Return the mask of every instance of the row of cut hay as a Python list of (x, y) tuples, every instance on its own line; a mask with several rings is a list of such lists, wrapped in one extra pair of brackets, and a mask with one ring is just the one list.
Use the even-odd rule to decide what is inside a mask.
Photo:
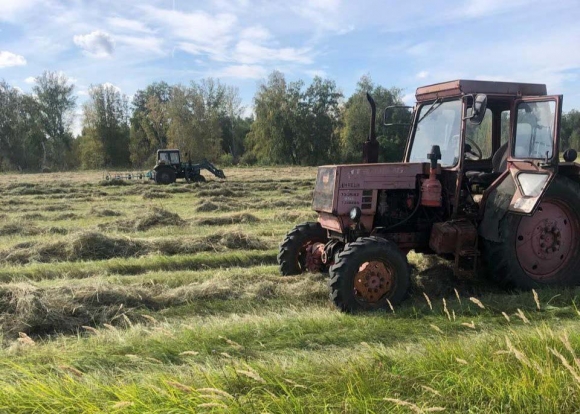
[(302, 278), (287, 278), (282, 282), (280, 277), (269, 277), (264, 280), (244, 280), (234, 277), (219, 277), (166, 290), (162, 285), (149, 284), (141, 286), (116, 285), (109, 283), (89, 283), (78, 286), (64, 287), (38, 287), (28, 283), (17, 283), (0, 285), (0, 323), (5, 340), (14, 339), (20, 331), (32, 336), (42, 336), (60, 333), (73, 333), (85, 326), (98, 326), (106, 323), (125, 327), (130, 322), (144, 322), (146, 318), (141, 316), (142, 311), (157, 311), (162, 309), (194, 303), (203, 308), (203, 304), (208, 301), (219, 301), (242, 300), (263, 302), (269, 300), (283, 299), (295, 303), (320, 303), (325, 300), (327, 293), (319, 276), (310, 275)]
[(8, 264), (26, 264), (34, 262), (46, 263), (47, 262), (101, 260), (116, 258), (123, 258), (138, 257), (151, 254), (166, 256), (192, 254), (207, 251), (222, 251), (226, 249), (249, 250), (265, 250), (269, 248), (268, 244), (259, 237), (246, 234), (240, 231), (230, 231), (197, 238), (149, 239), (133, 239), (126, 237), (115, 237), (93, 231), (87, 231), (72, 234), (57, 241), (41, 242), (31, 241), (17, 244), (10, 249), (0, 252), (0, 262)]

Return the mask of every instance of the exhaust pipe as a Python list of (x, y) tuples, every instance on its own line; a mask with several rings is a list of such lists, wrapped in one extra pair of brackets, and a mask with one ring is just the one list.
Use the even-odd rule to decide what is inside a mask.
[(376, 117), (376, 105), (374, 100), (371, 95), (367, 92), (366, 96), (369, 103), (371, 107), (371, 117), (370, 122), (369, 135), (367, 139), (363, 145), (363, 163), (378, 163), (379, 148), (379, 144), (376, 138), (376, 129), (375, 125)]

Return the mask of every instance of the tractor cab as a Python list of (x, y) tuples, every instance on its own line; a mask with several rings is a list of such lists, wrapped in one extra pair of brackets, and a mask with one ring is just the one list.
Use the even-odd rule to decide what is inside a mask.
[(176, 149), (165, 149), (157, 151), (157, 165), (171, 165), (176, 167), (181, 165), (180, 150)]

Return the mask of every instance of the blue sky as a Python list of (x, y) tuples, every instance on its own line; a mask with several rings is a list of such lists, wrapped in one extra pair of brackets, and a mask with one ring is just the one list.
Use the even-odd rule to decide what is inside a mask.
[(550, 93), (564, 93), (564, 110), (580, 107), (580, 2), (576, 0), (492, 0), (458, 1), (301, 0), (285, 1), (245, 0), (213, 0), (199, 1), (165, 0), (116, 1), (94, 0), (0, 0), (0, 78), (25, 91), (30, 90), (32, 78), (46, 70), (61, 71), (75, 82), (79, 102), (83, 101), (91, 84), (112, 83), (128, 96), (152, 82), (184, 83), (211, 76), (238, 87), (244, 103), (250, 109), (256, 85), (275, 69), (283, 71), (289, 79), (304, 79), (307, 83), (315, 74), (334, 79), (346, 95), (352, 93), (360, 76), (369, 73), (378, 84), (403, 88), (406, 102), (412, 102), (416, 86), (460, 78), (520, 81), (546, 83)]

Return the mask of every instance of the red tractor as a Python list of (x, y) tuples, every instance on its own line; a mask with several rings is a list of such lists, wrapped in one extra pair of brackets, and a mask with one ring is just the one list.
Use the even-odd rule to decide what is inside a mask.
[[(576, 151), (568, 148), (560, 161), (560, 129), (562, 95), (548, 96), (545, 85), (534, 84), (457, 80), (418, 88), (403, 163), (378, 163), (378, 144), (374, 131), (375, 105), (368, 95), (372, 110), (370, 135), (363, 148), (364, 164), (319, 166), (313, 198), (313, 209), (318, 212), (318, 220), (296, 226), (281, 243), (278, 259), (282, 275), (329, 271), (330, 297), (337, 307), (346, 312), (389, 308), (404, 300), (410, 285), (410, 273), (406, 255), (411, 250), (426, 254), (436, 254), (453, 260), (455, 276), (474, 274), (480, 261), (494, 279), (504, 285), (520, 289), (527, 289), (549, 285), (578, 285), (580, 281), (580, 165), (575, 163)], [(397, 108), (388, 107), (384, 114), (386, 122)]]

